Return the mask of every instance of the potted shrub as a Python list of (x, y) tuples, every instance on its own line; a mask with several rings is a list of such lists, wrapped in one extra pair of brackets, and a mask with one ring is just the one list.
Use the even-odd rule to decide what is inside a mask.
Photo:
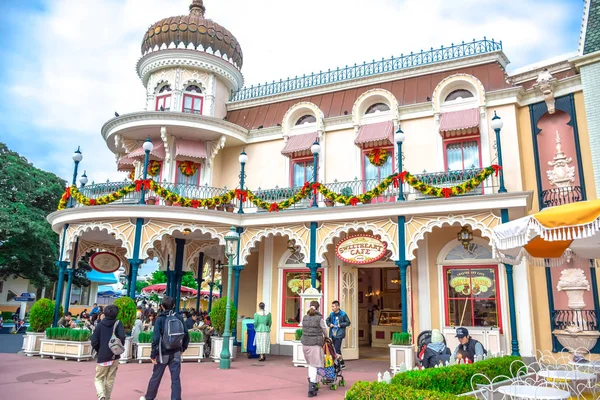
[(335, 203), (334, 201), (327, 197), (325, 197), (324, 200), (325, 205), (328, 207), (334, 207)]
[[(212, 326), (218, 336), (211, 336), (211, 352), (210, 357), (218, 363), (220, 359), (220, 355), (223, 345), (223, 340), (222, 336), (225, 328), (225, 324), (227, 297), (223, 297), (214, 302), (210, 314), (210, 318)], [(237, 311), (233, 302), (231, 300), (230, 321), (230, 331), (233, 329), (237, 321)], [(229, 343), (231, 359), (234, 360), (236, 355), (235, 350), (238, 348), (233, 346), (233, 337), (231, 337)]]
[(228, 212), (233, 213), (234, 211), (234, 205), (231, 203), (227, 203), (225, 206), (225, 210)]
[(148, 196), (146, 200), (146, 204), (149, 205), (155, 205), (157, 200), (158, 199), (154, 196)]
[(132, 342), (131, 333), (136, 317), (136, 313), (137, 311), (135, 302), (130, 297), (122, 297), (115, 300), (114, 304), (119, 308), (119, 312), (117, 318), (123, 325), (126, 333), (126, 339), (124, 344), (125, 352), (121, 356), (119, 362), (121, 363), (125, 363), (132, 359)]
[(295, 340), (292, 341), (293, 347), (293, 365), (297, 367), (307, 367), (307, 363), (304, 357), (303, 352), (303, 348), (301, 342), (302, 333), (302, 329), (297, 329), (295, 332)]
[(406, 332), (396, 332), (392, 334), (392, 342), (389, 346), (390, 350), (390, 369), (394, 372), (399, 371), (403, 363), (409, 371), (411, 369), (415, 366), (415, 356), (412, 341), (411, 334)]
[(149, 331), (147, 332), (140, 332), (138, 335), (138, 340), (136, 354), (136, 358), (139, 363), (150, 360), (151, 352), (151, 347), (153, 332)]
[(92, 348), (90, 340), (91, 336), (91, 331), (87, 329), (53, 328), (46, 328), (45, 338), (40, 339), (40, 353), (41, 357), (50, 356), (54, 359), (58, 357), (66, 360), (71, 359), (75, 359), (78, 361), (92, 359)]
[(189, 331), (190, 341), (189, 345), (186, 351), (182, 355), (182, 361), (190, 360), (200, 362), (204, 355), (204, 336), (203, 332), (199, 331), (193, 330)]
[[(24, 338), (23, 348), (26, 355), (31, 356), (39, 354), (40, 348), (40, 344), (39, 339), (44, 338), (46, 329), (52, 325), (54, 313), (55, 302), (45, 298), (43, 298), (36, 301), (31, 308), (29, 320), (30, 325)], [(62, 316), (62, 305), (60, 308), (59, 318)]]

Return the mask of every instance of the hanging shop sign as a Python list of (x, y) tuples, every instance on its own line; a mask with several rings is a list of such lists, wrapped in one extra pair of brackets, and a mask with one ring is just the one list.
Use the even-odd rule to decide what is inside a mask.
[(119, 268), (121, 264), (120, 258), (115, 254), (111, 252), (99, 252), (92, 255), (90, 259), (90, 266), (97, 271), (103, 273), (111, 273), (116, 272)]
[(339, 242), (336, 248), (336, 256), (341, 260), (351, 264), (361, 265), (376, 262), (385, 256), (387, 249), (387, 243), (380, 240), (380, 236), (375, 236), (367, 234), (359, 234), (350, 236)]
[(471, 271), (473, 272), (465, 271), (458, 274), (450, 280), (450, 285), (456, 292), (466, 296), (473, 295), (478, 295), (483, 293), (487, 293), (494, 284), (492, 279), (480, 272)]

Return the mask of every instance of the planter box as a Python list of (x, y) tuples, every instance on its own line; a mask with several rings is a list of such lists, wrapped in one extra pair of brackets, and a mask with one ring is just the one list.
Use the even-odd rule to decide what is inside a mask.
[(303, 347), (301, 343), (301, 341), (298, 341), (294, 340), (293, 342), (292, 340), (293, 348), (293, 365), (296, 367), (306, 367), (308, 366), (303, 353)]
[(40, 357), (48, 356), (54, 359), (58, 357), (66, 360), (70, 359), (74, 359), (78, 361), (92, 359), (92, 347), (90, 341), (80, 342), (45, 339), (39, 339), (40, 345)]
[(43, 339), (45, 337), (45, 333), (38, 333), (28, 332), (23, 338), (23, 350), (26, 355), (30, 357), (34, 355), (39, 355), (41, 343), (40, 344), (40, 339)]
[(140, 364), (144, 361), (150, 361), (151, 351), (151, 343), (139, 343), (137, 344), (136, 355), (136, 359)]
[(201, 361), (204, 357), (204, 343), (189, 343), (188, 349), (182, 354), (182, 361), (197, 361), (199, 364)]
[(124, 364), (132, 360), (134, 358), (133, 357), (132, 336), (126, 336), (125, 343), (124, 342), (125, 352), (120, 356), (119, 363)]
[(411, 370), (415, 365), (415, 355), (414, 350), (412, 345), (404, 346), (406, 345), (395, 345), (389, 344), (390, 352), (390, 368), (394, 373), (400, 370), (401, 365), (404, 364), (407, 370)]
[[(223, 344), (223, 338), (218, 336), (211, 336), (211, 349), (210, 358), (214, 360), (214, 362), (220, 362), (220, 354), (222, 350)], [(233, 346), (233, 338), (230, 338), (229, 344), (229, 348), (232, 362), (236, 358), (236, 354), (237, 346)]]

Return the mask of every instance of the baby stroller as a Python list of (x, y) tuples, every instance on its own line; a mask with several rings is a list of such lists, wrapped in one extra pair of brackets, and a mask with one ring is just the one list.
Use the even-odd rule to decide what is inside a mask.
[[(432, 332), (431, 330), (427, 330), (420, 333), (417, 339), (417, 346), (418, 350), (417, 357), (420, 364), (428, 344), (431, 343)], [(447, 345), (446, 341), (444, 336), (443, 341), (444, 345)]]
[(13, 334), (24, 333), (25, 333), (27, 329), (23, 320), (19, 320), (15, 322), (12, 332)]
[(336, 390), (338, 385), (342, 387), (346, 385), (337, 355), (330, 339), (326, 339), (323, 346), (325, 363), (323, 368), (317, 368), (317, 374), (321, 377), (321, 381), (317, 387), (321, 387), (321, 384), (325, 385), (329, 385), (330, 390)]

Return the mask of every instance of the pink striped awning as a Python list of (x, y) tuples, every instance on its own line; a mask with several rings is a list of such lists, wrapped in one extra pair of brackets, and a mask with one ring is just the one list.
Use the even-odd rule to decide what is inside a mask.
[(127, 156), (123, 156), (125, 157), (120, 158), (117, 164), (117, 169), (118, 171), (127, 172), (131, 171), (135, 169), (134, 163), (135, 159)]
[[(152, 156), (161, 160), (165, 160), (165, 152), (164, 145), (162, 140), (152, 140), (153, 145), (153, 149), (150, 154)], [(145, 152), (143, 147), (141, 147), (128, 154), (128, 158), (145, 158)]]
[(456, 131), (479, 127), (480, 119), (480, 114), (478, 108), (471, 109), (452, 112), (442, 113), (440, 119), (440, 132)]
[(357, 136), (355, 140), (355, 144), (360, 145), (368, 143), (383, 141), (389, 141), (389, 144), (393, 144), (394, 125), (392, 121), (385, 121), (377, 123), (361, 126)]
[(285, 146), (281, 152), (284, 155), (289, 157), (296, 153), (304, 152), (309, 151), (311, 147), (318, 138), (317, 132), (310, 133), (297, 135), (289, 137)]
[(176, 156), (185, 157), (200, 159), (207, 159), (206, 144), (204, 141), (196, 141), (188, 139), (181, 139), (177, 138), (176, 141)]

